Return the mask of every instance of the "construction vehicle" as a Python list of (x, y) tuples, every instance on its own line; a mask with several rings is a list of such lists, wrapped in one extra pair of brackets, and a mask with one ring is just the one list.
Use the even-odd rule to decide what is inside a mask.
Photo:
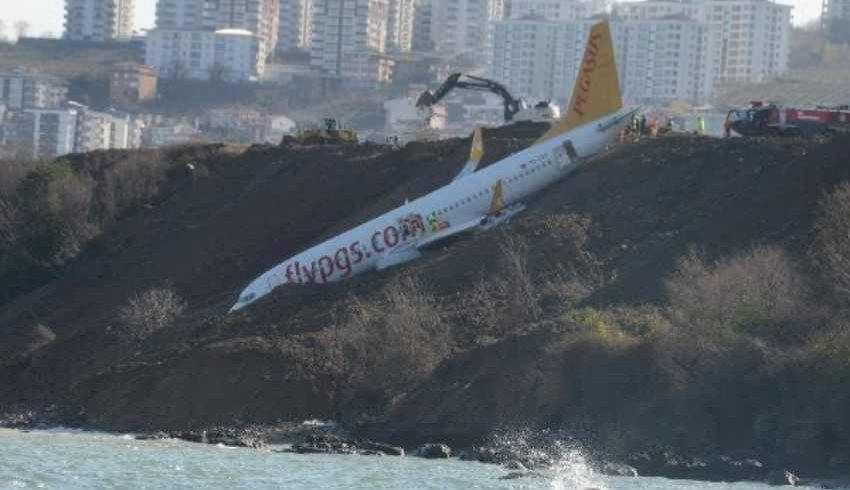
[(730, 111), (727, 115), (725, 124), (728, 129), (746, 137), (759, 136), (800, 136), (807, 137), (833, 134), (839, 132), (850, 132), (850, 106), (830, 107), (820, 106), (814, 109), (783, 108), (771, 103), (767, 104), (760, 101), (752, 101), (749, 108)]
[(427, 109), (441, 101), (454, 89), (460, 89), (493, 93), (498, 95), (502, 98), (504, 107), (504, 118), (506, 122), (549, 121), (560, 118), (559, 109), (548, 101), (541, 101), (530, 108), (525, 101), (513, 97), (506, 87), (499, 83), (488, 79), (460, 73), (452, 73), (436, 91), (427, 90), (421, 94), (416, 103), (416, 107), (420, 109)]
[(296, 136), (284, 136), (282, 144), (296, 143), (302, 145), (346, 144), (356, 144), (358, 141), (358, 135), (355, 131), (343, 128), (343, 126), (338, 120), (331, 118), (326, 118), (322, 120), (322, 126), (317, 128), (309, 128), (301, 130)]

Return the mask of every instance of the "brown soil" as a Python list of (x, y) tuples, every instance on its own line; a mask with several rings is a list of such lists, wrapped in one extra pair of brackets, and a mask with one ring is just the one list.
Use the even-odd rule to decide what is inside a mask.
[[(411, 145), (396, 151), (372, 145), (313, 148), (256, 147), (240, 153), (226, 147), (199, 153), (198, 162), (209, 176), (171, 183), (183, 189), (162, 202), (122, 220), (55, 281), (0, 308), (0, 399), (5, 407), (40, 407), (55, 403), (90, 426), (119, 430), (181, 430), (224, 424), (327, 418), (350, 420), (383, 407), (368, 407), (368, 398), (352, 395), (327, 353), (350, 295), (368, 296), (398, 275), (414, 274), (462, 319), (465, 296), (477, 282), (492, 275), (498, 257), (497, 232), (475, 234), (431, 250), (423, 260), (392, 270), (365, 275), (337, 285), (282, 289), (236, 315), (224, 315), (238, 293), (253, 277), (292, 254), (448, 182), (467, 158), (468, 139)], [(690, 245), (700, 245), (711, 255), (727, 255), (760, 243), (779, 243), (801, 258), (810, 243), (816, 203), (822, 193), (850, 176), (846, 163), (850, 138), (826, 141), (722, 140), (677, 136), (616, 148), (536, 198), (526, 213), (508, 228), (529, 241), (529, 264), (536, 278), (570, 262), (576, 215), (591, 220), (588, 247), (617, 279), (588, 300), (593, 305), (658, 304), (663, 301), (663, 278)], [(477, 347), (474, 323), (458, 320), (453, 327), (462, 348), (380, 420), (362, 426), (363, 431), (380, 439), (405, 442), (435, 440), (467, 443), (483, 438), (495, 428), (513, 423), (557, 424), (590, 407), (575, 401), (584, 379), (611, 383), (611, 392), (641, 385), (639, 372), (621, 370), (652, 353), (632, 353), (633, 359), (618, 359), (578, 349), (571, 360), (546, 352), (563, 340), (563, 332), (547, 327), (511, 335), (493, 344)], [(135, 348), (118, 342), (114, 329), (116, 311), (134, 293), (170, 284), (189, 302), (190, 311), (177, 328), (162, 332)], [(487, 163), (526, 146), (541, 129), (519, 131), (510, 127), (486, 132)], [(56, 336), (48, 342), (32, 340), (36, 325), (48, 327)], [(602, 397), (593, 401), (625, 407), (628, 399)], [(589, 376), (588, 366), (597, 367), (609, 377)]]

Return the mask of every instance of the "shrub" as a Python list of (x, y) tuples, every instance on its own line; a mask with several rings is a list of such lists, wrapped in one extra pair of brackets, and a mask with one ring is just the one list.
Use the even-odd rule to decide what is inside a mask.
[(816, 264), (821, 270), (824, 276), (829, 279), (829, 285), (836, 295), (844, 302), (850, 301), (850, 182), (845, 182), (837, 187), (830, 193), (822, 197), (819, 204), (819, 216), (815, 224), (816, 238), (814, 252)]
[(499, 272), (502, 288), (505, 294), (509, 317), (509, 321), (517, 323), (538, 320), (541, 315), (539, 296), (528, 267), (528, 246), (521, 237), (506, 235), (500, 245), (500, 253)]
[(720, 337), (743, 333), (780, 340), (791, 340), (805, 333), (792, 331), (787, 328), (802, 318), (806, 305), (806, 285), (802, 277), (797, 271), (784, 251), (775, 247), (758, 247), (739, 255), (710, 265), (700, 253), (693, 250), (678, 260), (676, 271), (666, 280), (666, 289), (673, 314), (681, 327), (689, 329), (693, 332)]
[(434, 298), (425, 292), (416, 280), (409, 278), (403, 278), (390, 284), (379, 298), (373, 301), (355, 299), (344, 337), (347, 352), (353, 367), (352, 372), (361, 378), (361, 382), (386, 391), (400, 390), (412, 382), (422, 379), (434, 369), (450, 351), (451, 345), (449, 329)]
[(118, 312), (119, 328), (119, 333), (122, 338), (128, 341), (135, 342), (142, 341), (158, 331), (173, 326), (176, 320), (183, 314), (187, 307), (186, 302), (171, 288), (157, 288), (148, 290), (132, 297)]

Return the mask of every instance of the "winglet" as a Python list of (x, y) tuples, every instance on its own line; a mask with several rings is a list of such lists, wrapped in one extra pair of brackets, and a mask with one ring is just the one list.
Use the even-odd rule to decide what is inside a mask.
[(484, 149), (482, 131), (481, 127), (476, 127), (474, 132), (472, 145), (471, 147), (469, 160), (466, 163), (462, 169), (453, 180), (457, 180), (475, 172), (484, 154)]
[(619, 80), (609, 23), (604, 21), (594, 25), (591, 30), (579, 73), (578, 73), (567, 111), (540, 140), (545, 140), (586, 124), (622, 109), (623, 105), (619, 84)]

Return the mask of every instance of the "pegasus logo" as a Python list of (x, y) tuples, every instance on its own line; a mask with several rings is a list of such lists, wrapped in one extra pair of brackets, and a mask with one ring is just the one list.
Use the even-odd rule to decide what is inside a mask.
[(579, 75), (580, 79), (577, 85), (578, 90), (575, 96), (575, 102), (573, 105), (572, 110), (582, 117), (585, 115), (584, 108), (587, 103), (592, 83), (592, 75), (596, 70), (599, 51), (599, 45), (598, 43), (602, 36), (600, 32), (594, 32), (591, 36), (585, 53), (582, 67)]

